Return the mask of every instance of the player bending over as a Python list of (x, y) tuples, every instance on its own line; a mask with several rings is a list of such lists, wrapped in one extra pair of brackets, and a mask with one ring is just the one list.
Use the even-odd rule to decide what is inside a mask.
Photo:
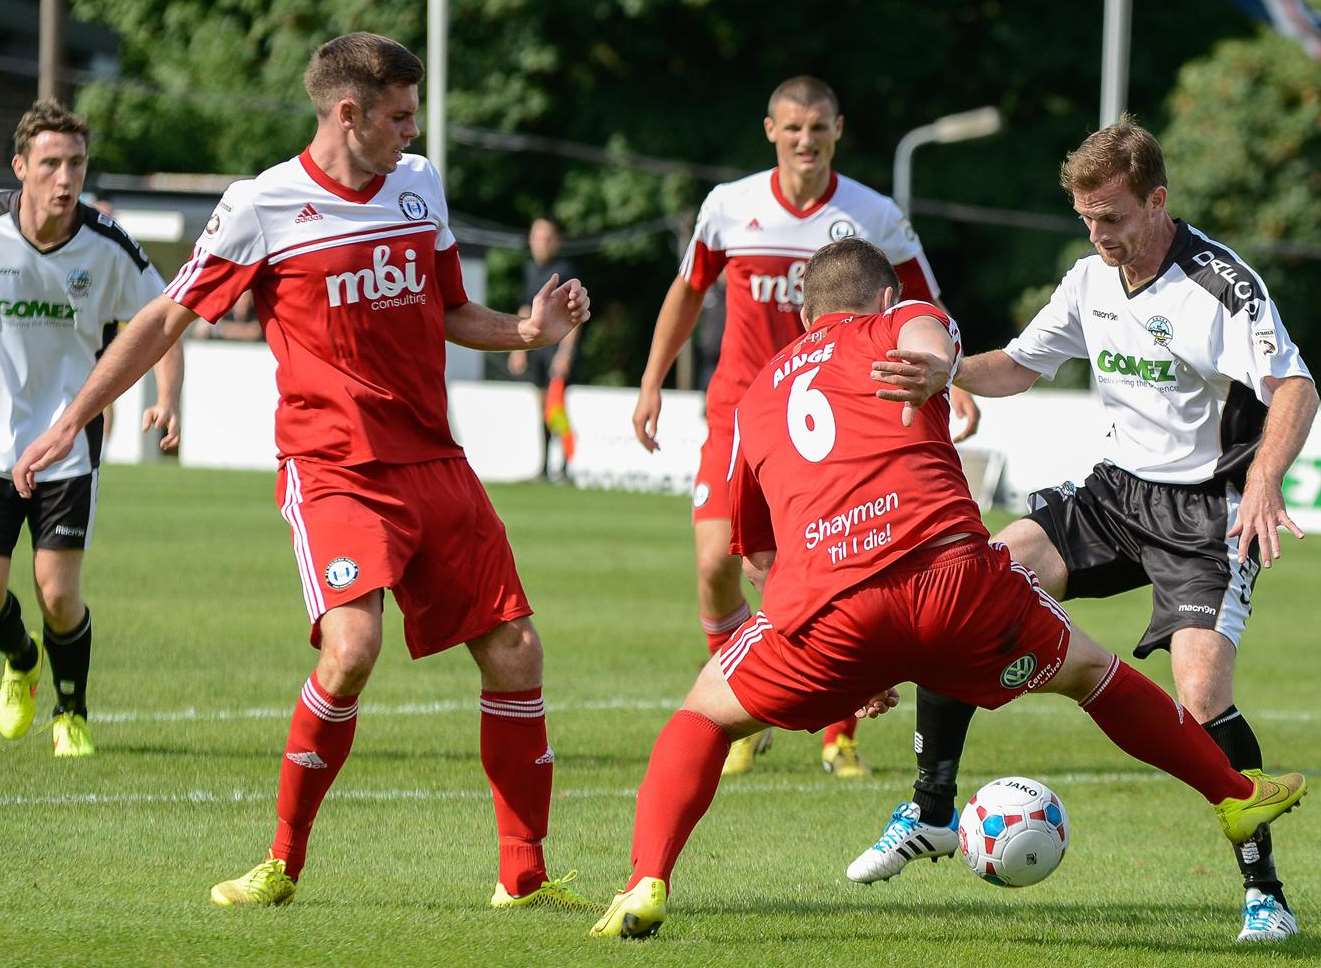
[[(762, 370), (738, 406), (731, 468), (732, 548), (764, 590), (763, 606), (704, 668), (684, 703), (660, 733), (638, 794), (632, 876), (591, 932), (595, 936), (642, 937), (655, 933), (666, 916), (671, 874), (687, 838), (713, 799), (730, 742), (768, 726), (815, 731), (849, 713), (876, 715), (897, 703), (896, 683), (910, 681), (980, 706), (993, 709), (1029, 691), (1062, 693), (1076, 700), (1117, 747), (1191, 785), (1213, 806), (1226, 837), (1237, 843), (1293, 806), (1307, 789), (1302, 774), (1246, 776), (1236, 771), (1203, 728), (1155, 684), (1081, 634), (1072, 632), (1065, 611), (1001, 545), (990, 544), (949, 435), (948, 383), (960, 357), (958, 330), (943, 311), (926, 302), (892, 302), (899, 282), (881, 251), (862, 239), (847, 239), (818, 250), (805, 270), (803, 319), (809, 331)], [(874, 359), (922, 360), (929, 365), (925, 393), (904, 403), (877, 402), (869, 366)]]

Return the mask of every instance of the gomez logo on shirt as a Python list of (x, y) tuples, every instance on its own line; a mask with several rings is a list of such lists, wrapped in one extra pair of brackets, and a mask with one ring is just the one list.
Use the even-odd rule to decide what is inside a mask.
[(329, 308), (337, 308), (343, 305), (354, 305), (364, 298), (371, 301), (370, 308), (379, 309), (399, 307), (427, 301), (423, 291), (426, 281), (426, 275), (418, 276), (415, 251), (411, 249), (404, 250), (405, 265), (402, 269), (390, 263), (391, 249), (386, 244), (374, 247), (372, 267), (364, 269), (325, 276)]

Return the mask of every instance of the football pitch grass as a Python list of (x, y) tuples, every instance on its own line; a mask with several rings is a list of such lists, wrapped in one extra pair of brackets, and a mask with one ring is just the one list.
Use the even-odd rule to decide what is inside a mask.
[[(38, 723), (24, 740), (0, 745), (0, 965), (15, 965), (860, 965), (1161, 965), (1321, 964), (1321, 804), (1290, 814), (1276, 825), (1277, 858), (1304, 935), (1268, 950), (1234, 946), (1241, 892), (1230, 850), (1198, 795), (1112, 749), (1089, 719), (1061, 697), (1029, 697), (975, 719), (962, 769), (962, 798), (996, 775), (1026, 774), (1051, 784), (1070, 811), (1074, 841), (1060, 869), (1043, 884), (1017, 892), (978, 882), (959, 862), (919, 863), (888, 884), (857, 887), (842, 872), (911, 787), (912, 699), (858, 732), (873, 778), (843, 783), (820, 771), (817, 737), (782, 733), (754, 772), (725, 782), (676, 870), (670, 918), (657, 938), (639, 944), (586, 939), (592, 915), (549, 911), (495, 912), (486, 906), (495, 881), (495, 828), (478, 754), (477, 671), (462, 649), (413, 664), (402, 647), (399, 614), (388, 604), (385, 649), (364, 700), (353, 754), (321, 812), (296, 900), (275, 910), (214, 910), (206, 899), (211, 883), (240, 874), (262, 858), (272, 832), (276, 775), (292, 705), (313, 662), (298, 579), (269, 474), (188, 471), (163, 467), (106, 469), (86, 585), (96, 630), (90, 702), (98, 755), (85, 761), (53, 761), (45, 723), (54, 692), (45, 676)], [(577, 888), (603, 903), (627, 876), (634, 795), (655, 736), (692, 681), (705, 649), (696, 627), (687, 503), (684, 499), (527, 485), (490, 489), (509, 530), (546, 648), (546, 696), (558, 770), (547, 858), (553, 874), (578, 869)], [(1237, 702), (1252, 718), (1271, 766), (1321, 775), (1318, 639), (1321, 627), (1321, 535), (1300, 544), (1287, 538), (1281, 566), (1263, 573), (1243, 648)], [(1076, 622), (1126, 657), (1147, 622), (1147, 592), (1071, 605)], [(35, 615), (25, 535), (15, 556), (12, 585), (29, 620)], [(1162, 654), (1139, 666), (1169, 688), (1168, 662)]]

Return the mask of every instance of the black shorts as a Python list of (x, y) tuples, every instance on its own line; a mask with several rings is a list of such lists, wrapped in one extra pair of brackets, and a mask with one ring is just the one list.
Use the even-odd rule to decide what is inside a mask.
[(33, 549), (82, 550), (90, 544), (96, 507), (99, 471), (94, 470), (89, 474), (67, 479), (37, 483), (32, 498), (23, 499), (10, 478), (0, 478), (0, 557), (11, 557), (24, 521), (28, 524)]
[(1100, 463), (1079, 487), (1070, 483), (1030, 495), (1028, 517), (1041, 526), (1069, 569), (1065, 599), (1106, 597), (1151, 584), (1153, 603), (1151, 621), (1133, 654), (1142, 659), (1156, 649), (1168, 649), (1174, 632), (1185, 627), (1213, 629), (1237, 646), (1251, 608), (1251, 595), (1260, 566), (1255, 542), (1249, 560), (1239, 566), (1237, 538), (1227, 537), (1236, 520), (1241, 495), (1233, 483), (1221, 479), (1191, 486), (1145, 481), (1113, 465)]

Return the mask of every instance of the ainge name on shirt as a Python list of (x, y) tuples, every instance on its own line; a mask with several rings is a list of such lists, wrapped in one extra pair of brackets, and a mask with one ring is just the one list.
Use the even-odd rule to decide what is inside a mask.
[(392, 308), (427, 301), (422, 292), (426, 282), (426, 275), (418, 278), (415, 251), (410, 249), (405, 250), (406, 265), (402, 269), (390, 263), (391, 248), (385, 244), (374, 247), (372, 268), (330, 275), (326, 277), (327, 294), (330, 308), (356, 304), (362, 297), (371, 300), (370, 309)]
[(821, 518), (808, 524), (804, 532), (805, 548), (812, 551), (824, 542), (838, 538), (842, 539), (826, 546), (832, 566), (861, 551), (870, 551), (888, 543), (892, 537), (891, 523), (887, 522), (883, 527), (871, 527), (866, 534), (854, 533), (860, 528), (900, 508), (900, 499), (897, 492), (892, 491), (874, 499), (865, 501), (829, 518)]
[(832, 342), (808, 353), (793, 354), (774, 371), (772, 386), (777, 389), (783, 380), (805, 366), (824, 363), (831, 359), (836, 344)]

